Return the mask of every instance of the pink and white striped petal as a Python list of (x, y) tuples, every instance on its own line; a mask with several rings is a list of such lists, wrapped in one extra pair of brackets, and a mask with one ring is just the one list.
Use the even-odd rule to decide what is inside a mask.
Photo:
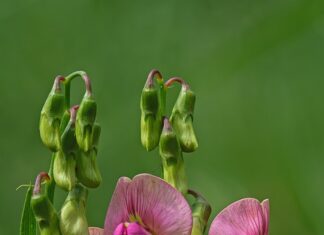
[(150, 233), (158, 235), (190, 235), (191, 232), (192, 222), (191, 210), (187, 202), (180, 192), (158, 177), (147, 174), (141, 174), (136, 176), (131, 180), (125, 177), (120, 178), (118, 182), (107, 212), (105, 223), (105, 235), (113, 235), (116, 228), (122, 223), (129, 222), (137, 222)]
[(235, 202), (230, 205), (221, 211), (216, 217), (212, 223), (210, 228), (209, 235), (268, 235), (269, 219), (269, 202), (270, 201), (266, 200), (261, 203), (257, 200), (252, 198), (246, 198)]

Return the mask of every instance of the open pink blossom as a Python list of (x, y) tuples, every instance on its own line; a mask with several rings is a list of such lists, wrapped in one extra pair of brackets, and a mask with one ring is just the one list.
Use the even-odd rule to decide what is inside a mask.
[(187, 202), (180, 192), (158, 177), (147, 174), (141, 174), (136, 176), (132, 180), (126, 177), (120, 178), (117, 184), (108, 209), (105, 222), (104, 235), (121, 235), (125, 234), (132, 235), (191, 235), (192, 219), (191, 210)]
[(264, 200), (261, 204), (258, 200), (251, 198), (245, 198), (247, 199), (242, 199), (233, 203), (221, 211), (216, 217), (212, 223), (210, 228), (209, 235), (268, 235), (269, 225), (269, 200)]

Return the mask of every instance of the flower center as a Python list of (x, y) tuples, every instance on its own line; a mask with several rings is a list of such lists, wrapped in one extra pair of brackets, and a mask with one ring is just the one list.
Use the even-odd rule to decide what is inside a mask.
[(137, 222), (133, 222), (129, 223), (130, 222), (123, 222), (125, 223), (120, 223), (116, 228), (113, 235), (153, 235), (147, 231)]

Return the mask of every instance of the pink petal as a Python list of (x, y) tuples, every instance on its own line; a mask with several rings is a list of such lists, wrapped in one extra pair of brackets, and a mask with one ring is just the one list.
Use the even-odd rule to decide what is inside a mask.
[(104, 235), (104, 230), (100, 228), (94, 227), (89, 227), (89, 235)]
[(145, 228), (151, 233), (159, 235), (190, 235), (191, 231), (192, 223), (191, 209), (182, 194), (163, 180), (158, 177), (147, 174), (139, 174), (131, 180), (123, 176), (118, 182), (107, 212), (105, 224), (105, 235), (112, 235), (117, 226), (121, 223), (135, 221), (130, 221), (132, 216), (138, 216), (141, 220), (140, 224), (144, 224)]
[(269, 231), (269, 227), (270, 213), (270, 209), (269, 200), (267, 199), (265, 200), (261, 203), (261, 204), (263, 211), (265, 227), (264, 230), (264, 235), (268, 235)]
[(111, 199), (106, 216), (104, 229), (105, 231), (104, 235), (112, 235), (116, 227), (121, 223), (128, 222), (129, 216), (129, 214), (127, 206), (127, 199), (128, 201), (127, 195), (127, 191), (129, 184), (130, 186), (131, 181), (129, 178), (125, 177), (121, 177), (118, 181), (114, 192)]
[(209, 235), (268, 235), (269, 211), (269, 203), (266, 199), (261, 205), (258, 200), (251, 198), (246, 198), (233, 203), (221, 211), (216, 217), (212, 223), (210, 228)]

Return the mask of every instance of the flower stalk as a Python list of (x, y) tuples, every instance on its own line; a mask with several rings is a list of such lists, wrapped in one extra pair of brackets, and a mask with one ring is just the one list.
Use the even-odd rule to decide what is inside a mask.
[[(211, 212), (211, 207), (207, 200), (198, 192), (189, 188), (184, 161), (184, 153), (194, 152), (198, 147), (198, 143), (193, 126), (193, 115), (196, 98), (188, 83), (180, 77), (172, 77), (164, 83), (161, 73), (154, 68), (148, 76), (141, 95), (141, 141), (146, 150), (150, 151), (159, 146), (159, 153), (162, 164), (162, 179), (148, 174), (140, 174), (131, 179), (122, 176), (118, 181), (107, 211), (104, 229), (93, 227), (89, 227), (86, 215), (86, 206), (89, 189), (98, 187), (102, 180), (97, 161), (98, 146), (101, 130), (100, 125), (96, 122), (97, 106), (92, 91), (90, 79), (85, 72), (79, 71), (72, 73), (66, 77), (58, 76), (54, 79), (54, 83), (42, 109), (40, 120), (40, 136), (45, 146), (51, 150), (52, 156), (49, 172), (41, 172), (36, 178), (34, 186), (29, 185), (20, 227), (20, 235), (32, 235), (36, 235), (36, 224), (40, 235), (121, 235), (125, 234), (142, 235), (204, 235)], [(269, 200), (261, 202), (252, 198), (245, 198), (232, 204), (219, 213), (213, 221), (208, 235), (235, 235), (239, 234), (258, 235), (268, 235), (269, 227)], [(71, 81), (77, 77), (81, 77), (85, 85), (85, 94), (79, 105), (70, 106), (70, 95)], [(165, 109), (167, 91), (175, 83), (181, 84), (181, 89), (169, 118)], [(54, 205), (53, 201), (56, 185), (67, 192), (67, 197), (58, 213)], [(194, 203), (190, 203), (189, 196), (194, 197)], [(44, 182), (46, 187), (41, 187)]]
[[(98, 187), (101, 181), (101, 175), (96, 161), (97, 151), (100, 134), (100, 125), (95, 122), (96, 116), (96, 104), (94, 100), (90, 79), (84, 71), (77, 71), (65, 77), (61, 76), (55, 77), (52, 88), (41, 111), (40, 124), (40, 135), (43, 143), (52, 152), (52, 156), (50, 166), (48, 173), (42, 171), (36, 179), (32, 196), (28, 200), (38, 225), (38, 229), (41, 235), (54, 235), (89, 234), (85, 211), (86, 198), (83, 196), (89, 192), (84, 186), (93, 188)], [(73, 79), (77, 77), (81, 77), (85, 85), (85, 94), (80, 104), (70, 107), (70, 90)], [(53, 205), (54, 195), (56, 185), (64, 190), (68, 191), (68, 197), (61, 209), (59, 217)], [(45, 186), (42, 191), (41, 182), (45, 180)], [(80, 223), (81, 219), (84, 221), (82, 227)], [(82, 191), (87, 193), (77, 194)], [(76, 198), (78, 194), (81, 198)]]

